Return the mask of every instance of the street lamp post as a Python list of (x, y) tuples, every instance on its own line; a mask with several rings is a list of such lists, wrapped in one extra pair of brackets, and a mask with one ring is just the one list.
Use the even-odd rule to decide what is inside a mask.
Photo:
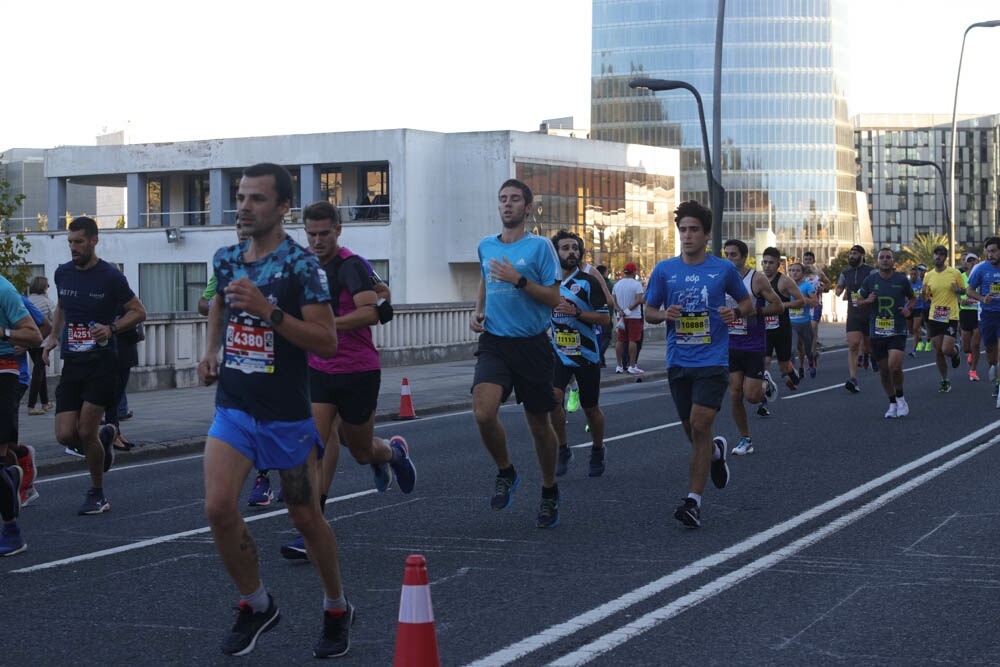
[(981, 27), (990, 28), (1000, 26), (1000, 20), (987, 21), (974, 23), (968, 26), (964, 31), (956, 80), (951, 129), (951, 143), (949, 177), (950, 209), (950, 265), (955, 266), (955, 222), (956, 218), (955, 171), (957, 136), (957, 102), (962, 63), (966, 38), (969, 32), (974, 28)]
[(722, 214), (724, 198), (724, 190), (721, 184), (716, 179), (713, 173), (711, 156), (702, 99), (698, 90), (693, 86), (685, 81), (650, 78), (636, 78), (629, 82), (630, 89), (645, 88), (655, 92), (679, 89), (685, 89), (692, 93), (696, 100), (703, 142), (703, 146), (708, 192), (710, 205), (713, 215), (713, 254), (721, 255), (721, 236)]
[[(902, 159), (897, 161), (898, 164), (910, 166), (931, 166), (937, 170), (941, 184), (943, 197), (947, 198), (948, 194), (943, 171), (940, 165), (932, 161), (916, 159)], [(953, 251), (954, 245), (954, 239), (952, 235), (954, 231), (952, 224), (947, 201), (942, 201), (945, 218), (945, 235), (949, 240), (949, 245)]]

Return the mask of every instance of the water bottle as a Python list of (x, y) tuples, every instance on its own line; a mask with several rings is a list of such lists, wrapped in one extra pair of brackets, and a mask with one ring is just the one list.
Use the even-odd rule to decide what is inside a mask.
[[(97, 342), (98, 346), (103, 347), (107, 346), (108, 344), (108, 339), (101, 341)], [(91, 329), (92, 330), (95, 325), (95, 321), (91, 321), (87, 324)]]

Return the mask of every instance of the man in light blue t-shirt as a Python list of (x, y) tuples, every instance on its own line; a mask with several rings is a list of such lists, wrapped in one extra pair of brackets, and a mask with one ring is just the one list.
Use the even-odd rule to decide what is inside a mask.
[[(682, 251), (680, 256), (659, 262), (654, 269), (647, 284), (645, 320), (652, 324), (667, 322), (667, 366), (670, 391), (687, 436), (692, 444), (690, 472), (690, 492), (675, 512), (674, 517), (690, 528), (700, 527), (701, 499), (709, 471), (716, 488), (725, 488), (729, 478), (726, 456), (727, 442), (722, 436), (712, 438), (713, 423), (729, 387), (729, 339), (728, 324), (736, 317), (745, 317), (755, 313), (754, 304), (735, 265), (727, 260), (707, 254), (706, 247), (711, 234), (712, 212), (695, 201), (682, 202), (674, 213)], [(738, 303), (736, 310), (726, 306), (727, 293)]]
[(499, 469), (490, 505), (496, 510), (508, 508), (520, 480), (510, 459), (504, 431), (498, 417), (499, 406), (516, 390), (517, 402), (523, 403), (542, 473), (542, 500), (536, 523), (539, 528), (553, 527), (559, 523), (559, 493), (556, 481), (557, 440), (548, 416), (555, 406), (553, 387), (554, 358), (547, 333), (553, 310), (560, 302), (561, 267), (551, 240), (526, 232), (525, 224), (533, 198), (530, 188), (520, 180), (508, 179), (501, 187), (498, 194), (502, 232), (486, 237), (479, 243), (478, 254), (482, 277), (470, 328), (480, 334), (472, 393), (473, 410), (482, 440)]

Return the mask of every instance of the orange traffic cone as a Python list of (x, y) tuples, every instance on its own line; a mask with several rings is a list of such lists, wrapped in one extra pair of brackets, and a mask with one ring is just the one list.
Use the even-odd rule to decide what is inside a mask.
[(411, 420), (416, 418), (413, 406), (411, 392), (408, 380), (405, 376), (402, 380), (400, 409), (396, 420)]
[(440, 665), (426, 563), (423, 555), (411, 555), (407, 557), (401, 598), (393, 667), (439, 667)]

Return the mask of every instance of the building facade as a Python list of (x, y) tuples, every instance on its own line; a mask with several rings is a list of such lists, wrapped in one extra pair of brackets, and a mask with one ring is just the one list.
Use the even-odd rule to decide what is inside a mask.
[[(629, 261), (651, 269), (655, 262), (675, 254), (673, 214), (680, 158), (677, 150), (509, 131), (448, 134), (402, 129), (394, 130), (245, 138), (154, 144), (59, 147), (45, 152), (50, 214), (65, 229), (62, 201), (72, 183), (126, 191), (127, 209), (104, 215), (98, 255), (120, 266), (150, 312), (191, 312), (210, 274), (213, 251), (235, 241), (235, 192), (243, 167), (266, 159), (287, 166), (295, 181), (293, 209), (286, 223), (291, 233), (302, 243), (301, 206), (324, 199), (339, 207), (345, 220), (341, 243), (368, 258), (392, 287), (394, 302), (404, 304), (450, 303), (475, 300), (480, 277), (476, 248), (481, 238), (498, 231), (497, 192), (502, 181), (515, 176), (526, 181), (536, 194), (529, 229), (546, 236), (561, 228), (576, 231), (586, 240), (592, 262), (620, 269)], [(69, 257), (64, 233), (52, 229), (27, 234), (32, 244), (28, 259), (36, 273), (50, 274)], [(123, 229), (108, 223), (123, 217)]]
[[(44, 159), (45, 149), (14, 148), (0, 152), (0, 181), (9, 182), (11, 196), (24, 195), (24, 199), (12, 216), (5, 220), (5, 230), (13, 232), (29, 230), (47, 229), (49, 210), (48, 193), (44, 171)], [(98, 192), (92, 187), (70, 183), (66, 189), (66, 196), (62, 216), (96, 215), (98, 211)]]
[[(875, 245), (898, 249), (910, 244), (916, 235), (949, 235), (948, 172), (951, 148), (951, 114), (865, 114), (854, 117), (854, 132), (857, 157), (857, 189), (866, 194)], [(984, 239), (997, 233), (1000, 222), (1000, 115), (960, 116), (957, 125), (957, 145), (955, 163), (956, 212), (955, 241), (957, 249), (980, 250)], [(931, 162), (937, 165), (902, 165), (897, 162), (905, 159)]]
[[(759, 230), (771, 230), (779, 248), (791, 257), (811, 248), (821, 263), (858, 240), (852, 134), (847, 108), (846, 0), (762, 0), (727, 4), (724, 26), (721, 109), (721, 151), (722, 183), (726, 191), (722, 236), (744, 239), (753, 249)], [(655, 92), (629, 89), (630, 78), (646, 77), (686, 81), (702, 95), (710, 137), (717, 0), (666, 2), (659, 0), (593, 0), (592, 139), (677, 147), (681, 150), (681, 197), (708, 203), (702, 132), (696, 105), (688, 91)]]

